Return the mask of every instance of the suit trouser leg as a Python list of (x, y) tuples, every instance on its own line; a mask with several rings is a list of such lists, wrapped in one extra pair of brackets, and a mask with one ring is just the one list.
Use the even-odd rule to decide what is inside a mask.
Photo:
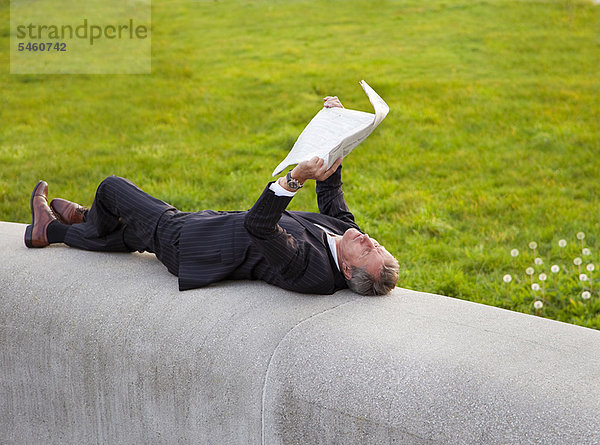
[(109, 176), (98, 187), (94, 201), (87, 215), (85, 223), (70, 226), (65, 237), (65, 243), (70, 246), (86, 250), (131, 252), (137, 250), (158, 253), (160, 246), (156, 233), (158, 223), (164, 213), (170, 210), (177, 211), (174, 207), (145, 193), (129, 180), (115, 176)]

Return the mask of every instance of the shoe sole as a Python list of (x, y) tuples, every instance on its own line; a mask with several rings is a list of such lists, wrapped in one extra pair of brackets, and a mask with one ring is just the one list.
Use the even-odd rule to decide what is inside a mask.
[(31, 195), (30, 202), (30, 208), (32, 216), (32, 223), (26, 227), (24, 238), (25, 245), (29, 248), (34, 248), (32, 241), (32, 234), (33, 226), (35, 218), (33, 204), (33, 200), (36, 191), (38, 187), (43, 181), (40, 180), (35, 186)]

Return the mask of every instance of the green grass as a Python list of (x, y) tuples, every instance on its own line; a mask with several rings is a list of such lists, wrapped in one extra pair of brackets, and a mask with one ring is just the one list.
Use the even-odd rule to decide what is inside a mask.
[[(400, 286), (452, 296), (534, 314), (532, 291), (514, 281), (508, 293), (501, 277), (506, 273), (524, 276), (523, 267), (531, 261), (527, 245), (533, 239), (549, 256), (560, 237), (573, 241), (576, 233), (583, 230), (594, 261), (600, 266), (600, 19), (600, 8), (589, 1), (422, 1), (154, 1), (152, 7), (152, 75), (9, 75), (9, 1), (0, 0), (0, 220), (29, 222), (29, 192), (38, 179), (49, 181), (51, 194), (90, 204), (97, 184), (110, 173), (128, 177), (149, 192), (185, 210), (249, 208), (308, 121), (319, 109), (323, 95), (337, 94), (347, 107), (372, 111), (357, 81), (364, 78), (390, 104), (391, 112), (379, 129), (344, 162), (346, 198), (363, 228), (387, 247), (401, 261)], [(584, 303), (577, 283), (545, 303), (543, 316), (600, 329), (599, 293)], [(311, 186), (294, 199), (292, 209), (317, 210)], [(514, 246), (523, 252), (517, 262), (508, 254)]]

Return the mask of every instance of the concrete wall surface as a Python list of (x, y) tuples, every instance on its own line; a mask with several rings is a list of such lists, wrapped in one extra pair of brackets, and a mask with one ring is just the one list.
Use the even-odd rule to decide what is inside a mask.
[(300, 295), (257, 282), (226, 282), (193, 291), (178, 292), (176, 279), (150, 254), (111, 254), (80, 251), (61, 245), (29, 250), (23, 244), (24, 225), (0, 222), (0, 443), (8, 444), (326, 444), (600, 444), (600, 332), (571, 325), (450, 298), (397, 288), (389, 297), (365, 298), (344, 290), (332, 296)]

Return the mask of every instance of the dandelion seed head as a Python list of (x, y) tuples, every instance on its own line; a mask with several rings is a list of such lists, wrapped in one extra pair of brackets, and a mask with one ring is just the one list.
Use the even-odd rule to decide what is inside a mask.
[(565, 247), (567, 245), (567, 241), (563, 239), (560, 239), (558, 243), (559, 247)]
[(586, 256), (588, 256), (592, 253), (591, 252), (589, 248), (586, 248), (582, 249), (582, 254)]
[(518, 249), (512, 249), (510, 253), (512, 257), (516, 257), (520, 254), (519, 253)]
[(551, 272), (556, 273), (558, 273), (560, 271), (560, 267), (557, 265), (552, 265), (551, 268)]
[(538, 258), (540, 257), (536, 258), (535, 257), (534, 263), (537, 265), (542, 265), (543, 263), (543, 262), (542, 258)]
[(591, 293), (588, 291), (584, 291), (583, 293), (582, 291), (581, 297), (582, 295), (582, 299), (586, 300), (590, 298), (591, 297)]
[(541, 273), (539, 276), (539, 280), (541, 281), (545, 281), (547, 279), (547, 275), (545, 273)]
[(578, 266), (582, 264), (582, 259), (580, 257), (576, 257), (573, 261), (574, 264)]
[(537, 243), (534, 241), (533, 241), (529, 243), (529, 248), (533, 250), (537, 248)]
[(540, 287), (538, 283), (533, 283), (531, 286), (532, 290), (537, 291), (541, 290), (540, 289)]
[(595, 268), (594, 264), (591, 263), (587, 265), (586, 268), (589, 272), (593, 272), (595, 269)]
[(528, 267), (525, 272), (526, 272), (527, 275), (533, 275), (534, 271), (535, 270), (531, 267)]
[(536, 300), (534, 303), (534, 308), (538, 310), (542, 308), (543, 306), (543, 302), (539, 300)]
[(578, 238), (576, 239), (583, 240), (585, 238), (585, 234), (582, 232), (578, 232), (576, 236)]
[(510, 274), (506, 274), (505, 276), (504, 274), (503, 281), (506, 283), (510, 283), (512, 280), (512, 276)]
[(580, 274), (579, 277), (580, 281), (587, 281), (588, 279), (587, 275), (585, 274)]

